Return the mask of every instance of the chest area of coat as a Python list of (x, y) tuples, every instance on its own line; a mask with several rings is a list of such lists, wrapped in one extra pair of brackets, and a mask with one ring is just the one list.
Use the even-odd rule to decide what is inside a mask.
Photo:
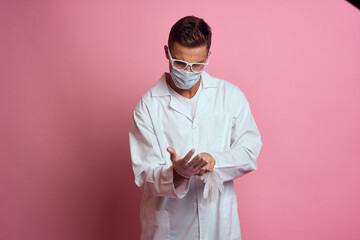
[(154, 117), (154, 126), (157, 137), (162, 148), (166, 149), (166, 147), (171, 146), (175, 148), (181, 154), (185, 154), (192, 148), (201, 151), (217, 151), (226, 149), (230, 147), (231, 139), (232, 120), (233, 120), (231, 113), (224, 111), (212, 111), (211, 109), (191, 119), (180, 113), (170, 110), (165, 114), (159, 114), (159, 116)]

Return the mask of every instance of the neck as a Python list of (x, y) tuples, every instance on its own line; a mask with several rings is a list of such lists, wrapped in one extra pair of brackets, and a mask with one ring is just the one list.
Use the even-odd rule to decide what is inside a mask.
[(181, 89), (177, 87), (176, 86), (173, 81), (170, 74), (166, 74), (166, 80), (168, 84), (169, 84), (171, 88), (182, 96), (189, 99), (195, 96), (198, 90), (202, 79), (201, 80), (201, 75), (199, 80), (192, 88), (188, 89)]

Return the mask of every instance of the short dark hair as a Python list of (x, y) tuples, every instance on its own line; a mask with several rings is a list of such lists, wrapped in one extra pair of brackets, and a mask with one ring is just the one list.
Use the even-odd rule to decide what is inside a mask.
[(168, 42), (169, 50), (173, 49), (174, 43), (177, 42), (183, 46), (191, 48), (195, 47), (199, 47), (206, 44), (208, 52), (211, 45), (211, 38), (212, 34), (210, 26), (202, 19), (194, 16), (186, 16), (177, 21), (172, 27), (169, 35)]

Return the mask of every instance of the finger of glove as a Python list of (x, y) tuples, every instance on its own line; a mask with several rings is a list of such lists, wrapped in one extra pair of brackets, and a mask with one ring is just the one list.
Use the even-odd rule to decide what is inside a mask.
[(191, 149), (182, 160), (186, 162), (188, 162), (191, 158), (195, 152), (195, 149)]
[(206, 183), (204, 189), (203, 195), (204, 199), (207, 199), (209, 194), (209, 190), (210, 184), (208, 183)]
[(212, 200), (216, 202), (218, 200), (219, 192), (217, 188), (215, 187), (213, 187), (212, 190)]
[(216, 201), (218, 197), (218, 189), (215, 183), (213, 182), (211, 182), (211, 186), (209, 192), (210, 190), (211, 201)]
[(202, 180), (206, 183), (208, 180), (209, 174), (208, 173), (204, 173), (200, 178)]
[(217, 174), (217, 176), (216, 174), (217, 178), (216, 182), (217, 180), (217, 185), (220, 192), (223, 193), (224, 191), (224, 183), (223, 185), (224, 182), (222, 178)]

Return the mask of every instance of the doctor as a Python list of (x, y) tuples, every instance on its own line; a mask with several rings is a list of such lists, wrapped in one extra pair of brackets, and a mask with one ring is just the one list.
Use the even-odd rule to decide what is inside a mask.
[[(189, 16), (181, 19), (174, 24), (169, 34), (168, 45), (164, 47), (166, 57), (169, 61), (169, 73), (164, 73), (158, 81), (139, 101), (133, 112), (133, 121), (129, 132), (131, 156), (136, 185), (144, 192), (140, 209), (141, 225), (141, 239), (147, 240), (156, 239), (160, 240), (171, 239), (202, 239), (206, 240), (241, 239), (236, 197), (233, 180), (257, 168), (257, 160), (262, 144), (260, 135), (244, 94), (238, 87), (226, 81), (211, 76), (204, 70), (209, 63), (211, 40), (211, 28), (204, 20), (193, 16)], [(204, 198), (205, 183), (200, 176), (216, 172), (224, 183), (223, 193), (219, 193), (217, 201), (211, 201), (211, 198)]]

